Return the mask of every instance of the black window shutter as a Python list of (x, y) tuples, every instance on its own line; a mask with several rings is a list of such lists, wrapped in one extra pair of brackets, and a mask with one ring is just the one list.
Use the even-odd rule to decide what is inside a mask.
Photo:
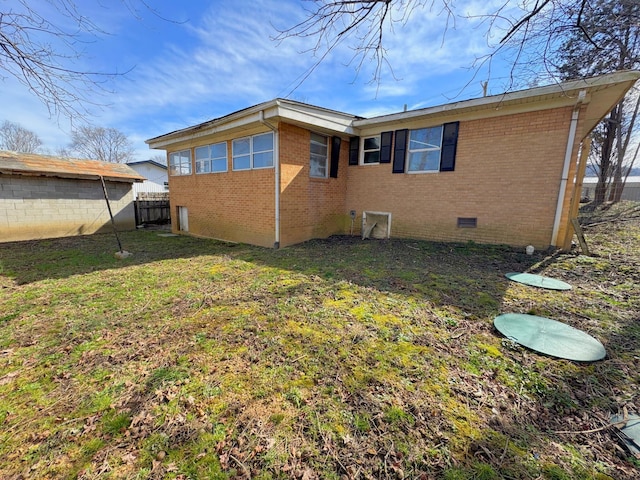
[(391, 161), (393, 133), (391, 130), (387, 132), (382, 132), (381, 137), (380, 158), (379, 163), (390, 163)]
[(333, 136), (332, 139), (331, 149), (330, 178), (338, 178), (338, 171), (340, 152), (341, 138), (337, 136)]
[(350, 137), (349, 156), (349, 165), (358, 165), (359, 145), (360, 137)]
[(405, 169), (405, 162), (407, 146), (407, 140), (408, 132), (407, 128), (402, 130), (396, 130), (395, 135), (396, 138), (394, 151), (393, 166), (392, 173), (404, 173)]
[(447, 123), (443, 125), (443, 139), (441, 153), (440, 171), (454, 171), (455, 167), (455, 161), (459, 126), (459, 122), (453, 122), (451, 123)]

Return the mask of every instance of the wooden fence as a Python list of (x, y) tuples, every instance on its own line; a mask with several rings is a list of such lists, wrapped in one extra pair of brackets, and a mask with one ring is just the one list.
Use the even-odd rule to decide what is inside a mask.
[(170, 223), (171, 220), (169, 198), (168, 193), (145, 192), (141, 192), (134, 203), (135, 209), (136, 225), (151, 224), (163, 224)]

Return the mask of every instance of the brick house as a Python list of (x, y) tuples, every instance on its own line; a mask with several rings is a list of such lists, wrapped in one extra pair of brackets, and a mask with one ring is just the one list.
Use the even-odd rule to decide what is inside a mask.
[(89, 234), (104, 231), (111, 231), (111, 221), (104, 195), (101, 176), (104, 181), (116, 227), (121, 230), (135, 229), (135, 216), (132, 194), (132, 183), (141, 182), (145, 179), (126, 165), (89, 160), (67, 159), (52, 156), (0, 151), (0, 242), (29, 240)]
[(573, 235), (570, 219), (577, 208), (586, 155), (588, 134), (636, 82), (640, 73), (627, 71), (581, 80), (376, 117), (364, 118), (284, 99), (276, 99), (213, 120), (146, 140), (150, 148), (167, 150), (173, 230), (202, 236), (275, 248), (334, 234), (361, 234), (381, 238), (388, 236), (446, 241), (459, 241), (568, 248)]

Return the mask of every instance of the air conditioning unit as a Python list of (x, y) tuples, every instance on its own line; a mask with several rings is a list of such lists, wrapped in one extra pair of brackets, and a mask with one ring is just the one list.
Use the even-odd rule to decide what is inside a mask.
[(390, 238), (391, 222), (391, 212), (363, 211), (362, 220), (362, 238), (386, 239)]

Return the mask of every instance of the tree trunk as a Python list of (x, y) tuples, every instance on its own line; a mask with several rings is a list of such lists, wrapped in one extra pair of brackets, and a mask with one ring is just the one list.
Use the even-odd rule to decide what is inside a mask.
[(607, 199), (607, 192), (614, 164), (612, 156), (621, 119), (622, 105), (618, 104), (611, 112), (606, 120), (604, 135), (602, 141), (602, 147), (600, 153), (598, 177), (598, 181), (596, 185), (594, 196), (594, 205), (598, 206), (604, 203)]

